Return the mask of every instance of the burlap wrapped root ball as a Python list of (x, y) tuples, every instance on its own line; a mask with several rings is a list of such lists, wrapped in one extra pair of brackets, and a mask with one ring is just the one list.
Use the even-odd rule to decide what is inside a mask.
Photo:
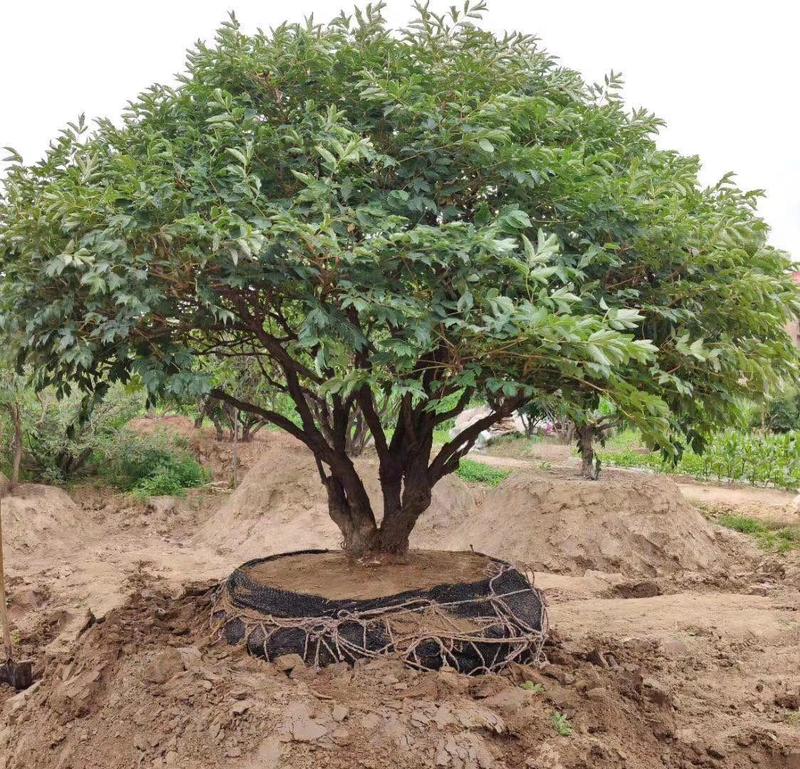
[[(324, 588), (319, 595), (287, 589), (286, 580), (273, 577), (284, 564), (296, 566), (299, 558), (317, 559), (339, 557), (331, 551), (309, 550), (252, 560), (237, 568), (219, 588), (212, 615), (215, 632), (230, 644), (246, 644), (249, 653), (271, 660), (286, 654), (299, 654), (308, 665), (319, 667), (342, 661), (353, 663), (359, 659), (385, 657), (400, 659), (414, 668), (438, 670), (446, 666), (467, 674), (498, 672), (510, 662), (535, 663), (539, 658), (548, 627), (543, 599), (523, 572), (506, 562), (477, 553), (464, 554), (440, 553), (442, 560), (456, 556), (480, 559), (482, 576), (474, 581), (439, 584), (376, 597), (358, 598), (326, 597)], [(362, 579), (370, 580), (370, 571), (366, 569)], [(320, 569), (322, 583), (325, 578), (325, 568)], [(272, 573), (273, 579), (265, 578), (264, 572)]]

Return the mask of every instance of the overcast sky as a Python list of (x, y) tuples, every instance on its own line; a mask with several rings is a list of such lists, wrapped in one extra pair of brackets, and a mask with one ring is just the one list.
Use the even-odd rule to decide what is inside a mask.
[[(594, 81), (612, 69), (624, 73), (626, 98), (631, 106), (645, 106), (668, 122), (661, 135), (661, 145), (703, 158), (703, 182), (712, 183), (728, 170), (736, 172), (740, 186), (767, 190), (760, 211), (772, 228), (772, 244), (790, 251), (800, 262), (800, 99), (797, 80), (800, 74), (799, 13), (791, 0), (649, 0), (562, 0), (547, 3), (534, 0), (491, 0), (484, 24), (498, 31), (516, 29), (538, 35), (547, 49)], [(263, 0), (72, 0), (5, 0), (0, 3), (0, 145), (13, 145), (29, 163), (37, 160), (59, 128), (78, 115), (117, 117), (127, 101), (154, 81), (167, 82), (183, 67), (184, 52), (196, 39), (210, 39), (229, 9), (234, 10), (247, 31), (314, 14), (318, 20), (330, 20), (343, 5), (342, 0), (294, 0), (290, 4)], [(410, 2), (392, 0), (386, 12), (393, 25), (411, 16)], [(445, 9), (450, 3), (433, 0), (433, 8)]]

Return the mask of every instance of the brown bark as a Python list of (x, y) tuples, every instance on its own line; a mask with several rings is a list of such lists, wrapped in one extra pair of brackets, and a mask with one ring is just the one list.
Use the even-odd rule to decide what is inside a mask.
[(590, 480), (597, 480), (600, 470), (600, 462), (595, 453), (593, 445), (594, 435), (594, 425), (587, 425), (585, 426), (579, 426), (576, 431), (578, 436), (578, 440), (577, 444), (581, 458), (581, 473), (584, 478)]
[(329, 514), (340, 530), (343, 537), (343, 549), (354, 557), (360, 557), (379, 550), (378, 530), (368, 497), (359, 478), (355, 475), (344, 480), (334, 475), (328, 475), (324, 482), (328, 496)]
[[(438, 414), (425, 408), (425, 403), (413, 405), (409, 395), (401, 403), (391, 440), (387, 441), (373, 393), (367, 388), (348, 396), (321, 397), (301, 384), (299, 375), (310, 376), (288, 359), (277, 359), (286, 374), (287, 392), (295, 403), (301, 424), (297, 424), (280, 414), (240, 400), (217, 388), (210, 394), (229, 406), (259, 417), (284, 429), (306, 445), (313, 453), (321, 480), (327, 491), (329, 514), (342, 533), (344, 549), (353, 557), (401, 557), (408, 551), (410, 534), (419, 517), (430, 506), (433, 486), (441, 477), (457, 469), (460, 459), (470, 450), (481, 431), (509, 414), (524, 401), (523, 397), (509, 398), (497, 405), (492, 414), (467, 428), (456, 438), (447, 443), (432, 462), (433, 434), (436, 426), (463, 409), (471, 393), (464, 393), (455, 408)], [(379, 528), (363, 482), (348, 453), (352, 448), (348, 441), (355, 409), (360, 409), (372, 435), (378, 456), (384, 515)], [(426, 373), (423, 385), (430, 388), (432, 374)], [(439, 398), (450, 393), (439, 391)]]

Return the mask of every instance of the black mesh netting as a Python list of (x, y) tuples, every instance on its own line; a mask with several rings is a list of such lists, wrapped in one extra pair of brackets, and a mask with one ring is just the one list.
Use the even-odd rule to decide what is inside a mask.
[(543, 599), (525, 575), (509, 563), (487, 557), (487, 576), (478, 582), (440, 585), (427, 590), (414, 590), (370, 600), (332, 600), (317, 596), (276, 589), (252, 580), (248, 573), (258, 564), (288, 556), (326, 553), (322, 550), (309, 550), (272, 556), (243, 564), (221, 585), (213, 611), (213, 621), (221, 637), (231, 644), (245, 643), (252, 654), (271, 660), (284, 654), (296, 653), (313, 666), (380, 656), (393, 656), (417, 668), (436, 669), (448, 666), (469, 674), (496, 672), (512, 661), (530, 663), (538, 661), (548, 624)]

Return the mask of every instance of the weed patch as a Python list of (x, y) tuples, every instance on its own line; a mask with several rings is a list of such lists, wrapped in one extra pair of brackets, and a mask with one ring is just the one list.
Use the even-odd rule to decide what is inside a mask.
[(512, 473), (508, 470), (503, 470), (478, 462), (470, 460), (461, 460), (457, 473), (460, 478), (466, 482), (484, 484), (492, 487), (496, 487)]
[(200, 486), (208, 479), (208, 474), (186, 448), (163, 434), (141, 435), (128, 431), (123, 431), (103, 447), (98, 465), (102, 468), (102, 475), (108, 483), (141, 499), (152, 496), (165, 495), (179, 496), (185, 493), (185, 489)]
[(800, 548), (800, 526), (786, 526), (774, 525), (741, 515), (722, 515), (716, 520), (720, 525), (738, 532), (753, 536), (761, 548), (768, 551), (783, 553)]

